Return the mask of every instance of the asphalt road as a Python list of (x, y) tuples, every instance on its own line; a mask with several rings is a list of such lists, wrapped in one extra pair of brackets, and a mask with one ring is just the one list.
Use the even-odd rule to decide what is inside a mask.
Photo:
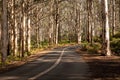
[(89, 78), (90, 74), (88, 65), (87, 65), (79, 54), (75, 53), (75, 49), (79, 46), (70, 46), (68, 47), (61, 48), (55, 49), (54, 49), (47, 54), (44, 54), (46, 55), (40, 57), (34, 61), (29, 62), (26, 64), (20, 67), (5, 73), (1, 74), (0, 75), (0, 80), (89, 80)]

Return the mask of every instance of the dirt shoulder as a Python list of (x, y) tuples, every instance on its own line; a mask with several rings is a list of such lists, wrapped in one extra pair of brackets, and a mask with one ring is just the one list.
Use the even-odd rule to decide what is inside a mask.
[(81, 55), (85, 61), (89, 66), (90, 70), (90, 73), (92, 73), (92, 77), (91, 75), (92, 80), (120, 80), (120, 56), (110, 56), (112, 57), (101, 56), (98, 54), (90, 54), (90, 53), (86, 51), (82, 51), (79, 49), (75, 50), (77, 51), (77, 53)]

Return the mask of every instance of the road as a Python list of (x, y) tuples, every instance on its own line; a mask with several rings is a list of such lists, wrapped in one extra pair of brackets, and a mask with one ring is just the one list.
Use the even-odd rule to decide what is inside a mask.
[(61, 48), (57, 48), (50, 51), (46, 54), (40, 57), (33, 61), (29, 62), (24, 65), (20, 67), (5, 73), (1, 74), (0, 75), (0, 80), (89, 80), (89, 78), (90, 74), (88, 65), (87, 65), (79, 54), (75, 53), (75, 49), (79, 46), (69, 46), (67, 47)]

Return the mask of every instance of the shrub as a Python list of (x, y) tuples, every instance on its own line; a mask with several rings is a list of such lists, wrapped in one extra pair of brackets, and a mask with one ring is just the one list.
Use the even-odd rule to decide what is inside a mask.
[(111, 42), (111, 48), (112, 52), (115, 52), (118, 56), (120, 52), (120, 38), (113, 38)]
[(113, 37), (114, 38), (120, 38), (120, 32), (116, 33)]
[(96, 35), (93, 39), (95, 43), (96, 42), (102, 43), (102, 38), (97, 36)]
[(62, 40), (58, 43), (61, 44), (66, 44), (71, 42), (68, 40)]
[(81, 43), (81, 50), (86, 51), (87, 49), (87, 45), (90, 43), (86, 42), (82, 42), (84, 43)]
[(91, 53), (98, 53), (98, 52), (101, 48), (102, 47), (100, 43), (92, 43), (94, 44), (86, 43), (82, 43), (82, 49), (81, 50), (87, 51)]
[(96, 43), (88, 45), (89, 47), (86, 49), (91, 53), (98, 53), (98, 50), (102, 49), (101, 48), (101, 44), (99, 43)]

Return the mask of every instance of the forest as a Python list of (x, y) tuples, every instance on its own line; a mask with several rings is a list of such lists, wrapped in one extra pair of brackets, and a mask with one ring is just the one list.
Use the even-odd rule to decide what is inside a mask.
[(82, 49), (81, 50), (90, 52), (91, 54), (93, 53), (100, 54), (100, 56), (120, 56), (120, 0), (0, 0), (0, 54), (1, 61), (0, 59), (0, 64), (4, 66), (10, 62), (18, 60), (21, 60), (33, 54), (33, 51), (41, 49), (50, 48), (57, 46), (68, 44), (80, 45)]

